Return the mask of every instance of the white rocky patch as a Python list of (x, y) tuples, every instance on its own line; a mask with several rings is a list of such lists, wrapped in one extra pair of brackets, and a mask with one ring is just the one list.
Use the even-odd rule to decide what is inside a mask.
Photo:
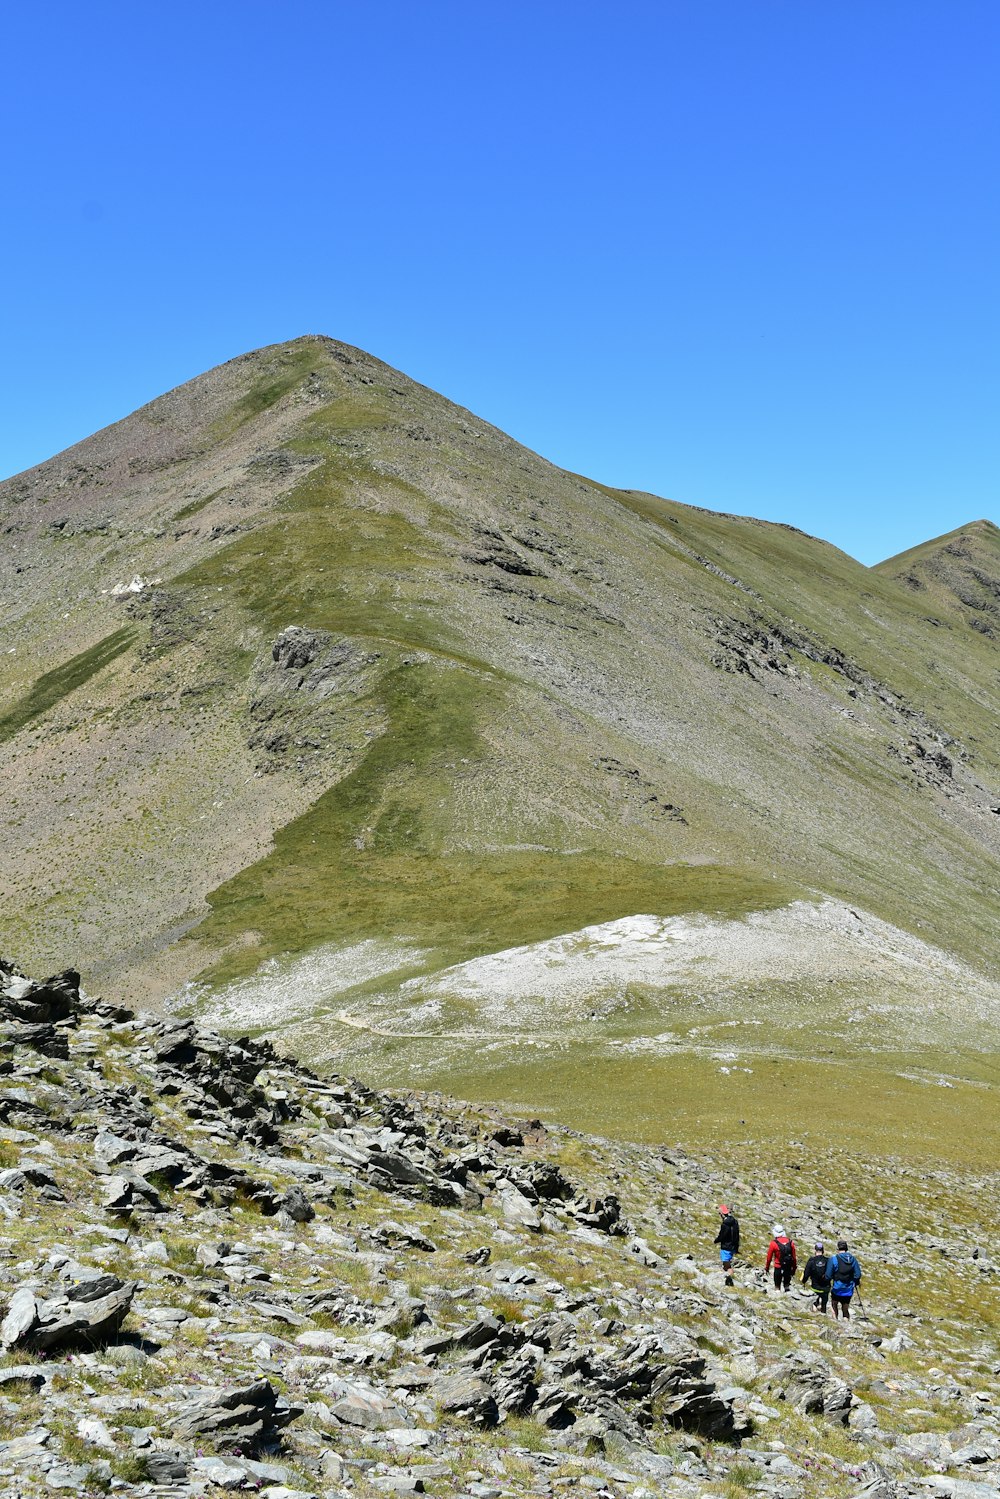
[(661, 991), (738, 1001), (741, 993), (789, 985), (858, 984), (873, 1001), (891, 991), (896, 1006), (905, 998), (961, 994), (963, 1005), (1000, 1016), (997, 987), (945, 952), (873, 916), (831, 899), (813, 903), (801, 900), (779, 909), (730, 920), (697, 914), (668, 918), (639, 914), (476, 959), (402, 984), (408, 1020), (426, 1019), (448, 999), (474, 1002), (478, 1022), (491, 1028), (518, 1029), (543, 1012), (546, 1026), (610, 1014), (629, 1005), (631, 995)]
[(196, 1004), (200, 1021), (229, 1030), (266, 1028), (271, 1029), (308, 1016), (340, 994), (379, 978), (389, 983), (394, 974), (401, 977), (426, 958), (426, 953), (413, 945), (370, 940), (347, 946), (325, 945), (297, 958), (268, 959), (255, 974), (213, 992), (189, 984), (175, 999), (173, 1009), (183, 1009)]
[[(135, 574), (130, 581), (117, 583), (110, 589), (110, 596), (117, 600), (128, 598), (141, 593), (150, 587), (158, 585), (162, 582), (162, 578), (147, 578), (140, 574)], [(103, 594), (109, 590), (102, 590)]]
[[(612, 1023), (607, 1041), (614, 1049), (659, 1053), (681, 1045), (706, 1050), (722, 1064), (735, 1065), (752, 1028), (761, 1026), (761, 1003), (780, 1006), (786, 1022), (804, 1026), (820, 1002), (827, 1027), (854, 1029), (864, 1021), (886, 1045), (896, 1028), (932, 1027), (941, 1034), (974, 1017), (1000, 1027), (1000, 992), (995, 984), (940, 949), (873, 916), (832, 899), (819, 899), (730, 919), (695, 913), (667, 918), (640, 913), (434, 970), (432, 954), (413, 943), (370, 940), (344, 947), (326, 945), (300, 958), (268, 961), (256, 974), (212, 994), (187, 992), (206, 1022), (226, 1028), (275, 1029), (312, 1021), (389, 1036), (486, 1042), (516, 1036), (519, 1044), (540, 1043)], [(631, 1034), (613, 1035), (615, 1019), (626, 1022)], [(664, 1021), (681, 1021), (681, 1032), (662, 1029)]]

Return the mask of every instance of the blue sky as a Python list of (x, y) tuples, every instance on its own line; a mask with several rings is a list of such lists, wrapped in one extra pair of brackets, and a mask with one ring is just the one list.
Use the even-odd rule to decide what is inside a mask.
[(977, 517), (1000, 519), (997, 480), (1000, 451), (1000, 114), (996, 101), (1000, 16), (997, 0), (782, 0), (589, 4), (584, 0), (393, 0), (145, 5), (44, 3), (5, 9), (0, 248), (0, 476), (37, 462), (172, 386), (248, 348), (317, 331), (360, 345), (486, 417), (552, 460), (610, 483), (793, 523), (870, 562)]

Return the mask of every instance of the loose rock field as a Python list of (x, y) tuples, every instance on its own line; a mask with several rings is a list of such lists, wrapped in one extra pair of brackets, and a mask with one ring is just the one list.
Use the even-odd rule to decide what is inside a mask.
[[(430, 1094), (380, 1092), (352, 1079), (319, 1075), (260, 1041), (228, 1039), (186, 1020), (150, 1020), (82, 995), (74, 972), (36, 984), (0, 963), (0, 1262), (3, 1291), (0, 1373), (0, 1492), (15, 1499), (52, 1493), (206, 1496), (247, 1490), (278, 1499), (415, 1492), (494, 1499), (509, 1495), (835, 1496), (987, 1498), (1000, 1492), (1000, 1309), (990, 1243), (969, 1216), (996, 1197), (996, 1179), (848, 1161), (833, 1143), (826, 1161), (778, 1160), (754, 1172), (723, 1144), (710, 1154), (609, 1142)], [(762, 1277), (759, 1257), (775, 1214), (794, 1227), (804, 1258), (811, 1236), (847, 1234), (862, 1259), (870, 1319), (833, 1327), (799, 1287), (782, 1297)], [(711, 1244), (720, 1199), (734, 1200), (745, 1228), (734, 1288), (724, 1287)]]

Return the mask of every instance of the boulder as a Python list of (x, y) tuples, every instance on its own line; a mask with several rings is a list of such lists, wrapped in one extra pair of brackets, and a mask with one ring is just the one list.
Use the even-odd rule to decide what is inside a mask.
[(174, 1414), (173, 1428), (177, 1436), (192, 1439), (199, 1436), (210, 1438), (223, 1450), (253, 1451), (264, 1442), (270, 1442), (283, 1427), (302, 1414), (302, 1408), (291, 1405), (273, 1389), (269, 1381), (262, 1379), (232, 1389), (189, 1398)]
[(428, 1173), (407, 1157), (397, 1152), (376, 1150), (370, 1153), (368, 1175), (373, 1184), (381, 1186), (384, 1179), (397, 1186), (425, 1186), (429, 1180)]
[(249, 1487), (250, 1475), (248, 1468), (243, 1464), (233, 1460), (228, 1460), (215, 1456), (197, 1456), (191, 1464), (191, 1472), (196, 1481), (214, 1488), (229, 1491), (236, 1491)]
[(6, 1347), (27, 1346), (44, 1352), (84, 1345), (90, 1347), (109, 1340), (117, 1334), (129, 1311), (136, 1289), (136, 1282), (123, 1282), (113, 1275), (99, 1275), (71, 1287), (65, 1294), (42, 1300), (29, 1288), (20, 1288), (12, 1298), (7, 1316), (0, 1330), (0, 1335)]
[(406, 1426), (409, 1419), (402, 1407), (386, 1394), (363, 1382), (333, 1378), (325, 1382), (324, 1388), (338, 1397), (331, 1406), (333, 1415), (344, 1424), (373, 1431), (382, 1431)]
[(657, 1404), (658, 1414), (665, 1425), (684, 1429), (715, 1440), (736, 1441), (749, 1430), (749, 1425), (737, 1412), (731, 1399), (727, 1399), (709, 1382), (691, 1383), (685, 1382), (678, 1388), (665, 1393)]
[(627, 1232), (627, 1227), (622, 1219), (619, 1198), (614, 1194), (608, 1194), (601, 1198), (591, 1199), (581, 1196), (575, 1198), (569, 1206), (569, 1210), (580, 1224), (600, 1232), (614, 1235)]
[(181, 1453), (174, 1451), (154, 1451), (144, 1454), (147, 1473), (153, 1483), (167, 1485), (184, 1483), (188, 1476), (187, 1464)]
[(628, 1250), (645, 1268), (657, 1268), (663, 1263), (662, 1259), (653, 1251), (645, 1240), (638, 1236), (633, 1236), (628, 1243)]
[(501, 1183), (498, 1188), (497, 1196), (504, 1218), (508, 1222), (532, 1231), (539, 1231), (542, 1227), (542, 1219), (534, 1205), (515, 1187), (509, 1183)]
[(0, 1370), (0, 1395), (29, 1391), (36, 1393), (43, 1388), (51, 1376), (48, 1371), (33, 1365), (13, 1365)]
[(535, 1403), (538, 1395), (535, 1379), (535, 1365), (528, 1359), (514, 1358), (503, 1363), (491, 1377), (491, 1387), (502, 1416), (527, 1414)]
[(454, 1341), (458, 1346), (471, 1350), (481, 1348), (495, 1341), (508, 1331), (502, 1320), (484, 1311), (474, 1322), (455, 1334)]
[(7, 1039), (17, 1046), (27, 1047), (43, 1055), (54, 1059), (67, 1060), (69, 1056), (69, 1040), (65, 1029), (57, 1029), (54, 1024), (40, 1024), (21, 1023), (11, 1025), (6, 1032)]
[(77, 1435), (84, 1441), (93, 1446), (99, 1447), (105, 1450), (114, 1450), (116, 1445), (114, 1437), (105, 1423), (99, 1419), (91, 1417), (81, 1417), (77, 1422)]
[(899, 1353), (914, 1346), (913, 1339), (901, 1328), (895, 1331), (891, 1337), (879, 1339), (877, 1343), (880, 1353)]
[(779, 1396), (802, 1414), (822, 1414), (844, 1425), (848, 1424), (853, 1398), (851, 1390), (819, 1356), (800, 1350), (787, 1355), (771, 1372), (769, 1386), (778, 1391)]
[(68, 969), (39, 983), (26, 978), (16, 970), (8, 969), (0, 982), (0, 1012), (14, 1019), (39, 1026), (68, 1019), (76, 1015), (80, 1005), (80, 975), (76, 970)]
[(554, 1162), (541, 1160), (530, 1161), (519, 1167), (517, 1174), (519, 1184), (526, 1181), (537, 1199), (552, 1201), (568, 1201), (574, 1197), (573, 1185)]
[(111, 1176), (104, 1182), (101, 1204), (105, 1211), (114, 1213), (145, 1212), (164, 1212), (164, 1205), (153, 1185), (140, 1175), (131, 1171), (127, 1174), (118, 1173)]
[(538, 1390), (537, 1399), (532, 1409), (532, 1419), (543, 1425), (555, 1430), (563, 1430), (573, 1425), (577, 1419), (574, 1398), (570, 1392), (555, 1384), (544, 1385)]
[(377, 1243), (389, 1248), (410, 1248), (432, 1253), (436, 1251), (436, 1245), (428, 1238), (417, 1230), (387, 1219), (373, 1230), (371, 1237)]
[(10, 1302), (7, 1314), (0, 1328), (0, 1338), (6, 1347), (11, 1348), (23, 1342), (26, 1335), (36, 1324), (38, 1308), (35, 1293), (29, 1288), (23, 1287), (16, 1290)]
[(443, 1413), (461, 1417), (479, 1426), (490, 1427), (498, 1424), (500, 1415), (496, 1400), (489, 1386), (484, 1379), (470, 1372), (460, 1372), (445, 1377), (434, 1386), (433, 1393)]
[(315, 1216), (315, 1211), (300, 1186), (292, 1186), (280, 1200), (280, 1210), (284, 1211), (293, 1222), (298, 1223), (310, 1222)]

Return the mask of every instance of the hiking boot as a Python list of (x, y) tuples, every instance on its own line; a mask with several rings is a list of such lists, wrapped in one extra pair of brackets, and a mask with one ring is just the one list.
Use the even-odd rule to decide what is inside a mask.
[(732, 1287), (734, 1283), (733, 1277), (730, 1275), (725, 1276), (725, 1285), (728, 1287)]

